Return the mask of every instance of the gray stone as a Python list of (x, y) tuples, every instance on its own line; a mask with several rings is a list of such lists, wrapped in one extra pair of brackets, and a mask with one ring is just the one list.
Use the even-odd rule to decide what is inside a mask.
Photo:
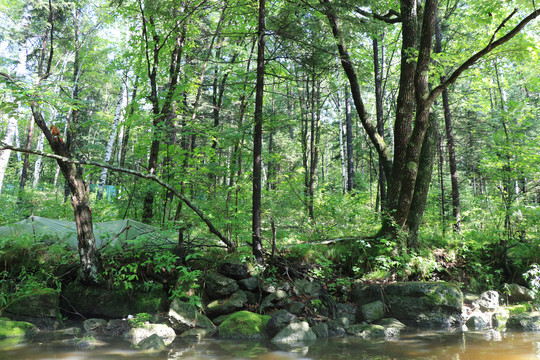
[(350, 320), (346, 317), (344, 316), (340, 316), (328, 322), (328, 325), (330, 329), (334, 330), (338, 328), (342, 328), (344, 329), (348, 328), (350, 324)]
[(130, 322), (122, 319), (111, 319), (113, 320), (109, 320), (105, 329), (105, 334), (108, 336), (122, 336), (123, 334), (131, 329), (131, 325)]
[(238, 285), (239, 285), (241, 289), (248, 291), (252, 291), (256, 290), (259, 286), (259, 279), (256, 277), (252, 276), (245, 279), (242, 279), (238, 281)]
[(476, 330), (482, 330), (488, 327), (488, 323), (484, 317), (478, 314), (470, 316), (466, 323), (466, 324), (469, 329)]
[(311, 330), (308, 323), (304, 321), (304, 322), (291, 323), (283, 329), (271, 339), (271, 343), (289, 343), (308, 342), (315, 341), (317, 338), (316, 334)]
[(347, 334), (365, 339), (369, 339), (383, 337), (385, 336), (385, 329), (382, 325), (368, 324), (352, 324), (347, 330)]
[(343, 316), (348, 318), (350, 322), (354, 322), (356, 318), (357, 308), (357, 307), (352, 304), (348, 303), (338, 303), (335, 305), (336, 317), (340, 317)]
[(297, 296), (308, 296), (314, 298), (319, 298), (321, 291), (321, 286), (319, 282), (311, 281), (304, 279), (297, 279), (294, 283), (294, 291)]
[(205, 283), (205, 292), (206, 296), (210, 299), (218, 299), (226, 297), (232, 294), (237, 291), (239, 287), (236, 281), (232, 279), (219, 274), (211, 273), (207, 275)]
[(443, 324), (452, 324), (459, 325), (462, 311), (463, 301), (463, 295), (457, 286), (443, 282), (430, 283), (424, 282), (407, 282), (405, 283), (399, 283), (383, 285), (371, 284), (373, 285), (365, 285), (354, 288), (351, 293), (352, 300), (359, 306), (379, 300), (385, 304), (386, 316), (398, 319), (406, 324), (412, 324), (420, 326), (431, 326), (436, 323)]
[(218, 272), (223, 275), (230, 278), (237, 280), (248, 278), (249, 274), (247, 265), (239, 263), (225, 262), (221, 262), (218, 267)]
[(390, 318), (384, 318), (379, 321), (378, 324), (379, 325), (383, 326), (384, 330), (385, 338), (388, 340), (394, 340), (398, 339), (401, 334), (401, 332), (405, 330), (407, 326), (396, 319)]
[(299, 315), (301, 315), (305, 308), (305, 304), (302, 302), (294, 302), (289, 305), (288, 310), (291, 313), (298, 316)]
[(510, 315), (509, 314), (509, 310), (505, 308), (500, 307), (493, 313), (491, 317), (492, 321), (492, 326), (496, 329), (501, 329), (505, 327)]
[(510, 316), (505, 326), (509, 329), (513, 329), (529, 331), (540, 331), (540, 312), (531, 312), (529, 313), (523, 313), (516, 315)]
[(369, 322), (373, 322), (377, 320), (382, 319), (384, 316), (385, 311), (383, 302), (379, 300), (371, 303), (365, 304), (360, 306), (360, 313), (362, 316), (362, 320)]
[(129, 341), (134, 345), (138, 345), (141, 341), (154, 335), (158, 336), (166, 345), (170, 344), (175, 339), (176, 335), (174, 329), (164, 324), (145, 324), (131, 329), (123, 335), (123, 338)]
[(311, 327), (311, 330), (314, 332), (318, 339), (325, 338), (326, 338), (329, 336), (328, 325), (325, 323), (319, 323)]
[(107, 321), (103, 319), (93, 318), (89, 319), (88, 319), (83, 322), (83, 328), (86, 333), (99, 334), (103, 333), (104, 332), (107, 325)]
[(508, 301), (511, 303), (526, 302), (535, 300), (531, 291), (527, 288), (518, 284), (513, 283), (505, 285), (508, 292)]
[(474, 305), (480, 308), (480, 310), (485, 311), (492, 311), (496, 310), (499, 306), (499, 293), (493, 290), (489, 290), (489, 291), (484, 292), (480, 295), (479, 299), (473, 302), (473, 306)]
[(162, 351), (166, 349), (166, 345), (164, 341), (159, 335), (155, 334), (153, 334), (137, 343), (137, 347), (142, 350), (158, 351)]
[(261, 303), (260, 307), (263, 311), (269, 308), (277, 307), (281, 307), (289, 305), (291, 302), (289, 298), (288, 297), (288, 293), (283, 290), (276, 290), (276, 291), (266, 296)]
[(217, 329), (201, 329), (197, 328), (195, 329), (191, 329), (185, 332), (180, 335), (180, 338), (195, 341), (200, 341), (205, 338), (210, 337), (216, 333)]
[(169, 320), (173, 328), (180, 333), (184, 332), (192, 328), (199, 328), (212, 329), (215, 327), (211, 320), (206, 316), (198, 312), (194, 306), (179, 300), (174, 300), (171, 304), (169, 310)]
[(417, 315), (413, 324), (419, 327), (438, 328), (452, 328), (459, 327), (462, 323), (460, 314), (450, 314), (442, 312), (425, 312)]
[(248, 298), (247, 293), (242, 290), (238, 290), (238, 291), (231, 295), (228, 299), (216, 300), (212, 302), (207, 305), (205, 310), (207, 315), (211, 318), (217, 317), (223, 315), (230, 314), (243, 309), (248, 302)]
[(273, 337), (292, 322), (296, 320), (297, 316), (288, 312), (285, 310), (280, 310), (270, 315), (271, 317), (266, 326), (266, 332), (271, 338)]

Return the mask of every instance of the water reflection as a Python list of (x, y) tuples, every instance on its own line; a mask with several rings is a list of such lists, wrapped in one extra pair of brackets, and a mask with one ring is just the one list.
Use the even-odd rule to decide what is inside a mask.
[(371, 341), (350, 337), (336, 338), (319, 340), (312, 344), (301, 344), (280, 348), (266, 341), (257, 340), (243, 341), (208, 339), (198, 343), (188, 342), (178, 339), (170, 346), (168, 351), (156, 354), (142, 353), (131, 348), (130, 344), (119, 339), (101, 339), (92, 349), (82, 348), (69, 339), (59, 339), (49, 335), (43, 334), (28, 342), (18, 343), (11, 339), (0, 341), (0, 359), (19, 360), (37, 360), (54, 359), (77, 360), (112, 359), (135, 360), (139, 359), (174, 360), (214, 360), (243, 359), (266, 360), (330, 360), (339, 359), (354, 360), (358, 359), (385, 360), (423, 359), (474, 360), (503, 360), (540, 359), (540, 333), (502, 332), (492, 330), (480, 332), (469, 332), (413, 331), (405, 334), (397, 341)]

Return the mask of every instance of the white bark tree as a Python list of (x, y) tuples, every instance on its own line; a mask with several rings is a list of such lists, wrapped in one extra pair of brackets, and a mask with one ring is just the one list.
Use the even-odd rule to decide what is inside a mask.
[[(3, 141), (5, 144), (12, 145), (17, 127), (17, 118), (14, 116), (9, 116), (7, 124), (7, 129)], [(0, 193), (1, 193), (3, 185), (4, 176), (8, 166), (9, 160), (11, 154), (11, 150), (4, 150), (0, 152)]]
[[(107, 144), (104, 160), (104, 164), (109, 164), (112, 157), (113, 151), (113, 147), (116, 137), (118, 130), (118, 126), (122, 119), (124, 114), (124, 110), (127, 105), (127, 88), (126, 81), (122, 81), (121, 92), (117, 104), (113, 121), (112, 128)], [(103, 167), (100, 174), (99, 189), (100, 187), (100, 195), (103, 190), (106, 184), (107, 179), (108, 169)]]

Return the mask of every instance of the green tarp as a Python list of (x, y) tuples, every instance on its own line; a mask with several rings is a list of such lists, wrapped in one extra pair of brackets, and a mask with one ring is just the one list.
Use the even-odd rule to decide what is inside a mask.
[[(74, 221), (52, 219), (35, 216), (31, 217), (16, 223), (0, 227), (0, 239), (7, 238), (15, 238), (19, 236), (32, 236), (38, 241), (44, 241), (48, 242), (61, 241), (69, 244), (71, 248), (77, 249), (77, 237), (76, 226)], [(113, 246), (120, 246), (124, 245), (126, 241), (132, 240), (140, 236), (144, 236), (146, 241), (163, 243), (165, 239), (163, 237), (155, 227), (132, 220), (127, 219), (97, 223), (94, 223), (94, 232), (97, 247), (99, 248), (108, 243)]]

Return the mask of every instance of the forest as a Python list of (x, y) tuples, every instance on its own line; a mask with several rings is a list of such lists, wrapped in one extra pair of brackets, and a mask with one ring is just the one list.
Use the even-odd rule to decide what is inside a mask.
[[(304, 271), (328, 284), (329, 293), (339, 296), (338, 285), (395, 280), (449, 280), (473, 291), (503, 288), (505, 283), (518, 282), (540, 292), (540, 123), (539, 10), (534, 0), (383, 0), (151, 0), (13, 0), (0, 3), (0, 227), (32, 217), (75, 221), (77, 240), (76, 252), (52, 236), (25, 235), (0, 238), (0, 310), (11, 301), (9, 292), (61, 283), (77, 275), (84, 284), (111, 283), (131, 289), (148, 278), (165, 283), (181, 278), (190, 286), (173, 290), (197, 300), (197, 279), (221, 259), (233, 259), (247, 264), (268, 279)], [(147, 235), (137, 238), (127, 247), (97, 244), (93, 224), (121, 219), (131, 219), (155, 227), (161, 242), (149, 244)], [(111, 242), (122, 234), (110, 233)]]

